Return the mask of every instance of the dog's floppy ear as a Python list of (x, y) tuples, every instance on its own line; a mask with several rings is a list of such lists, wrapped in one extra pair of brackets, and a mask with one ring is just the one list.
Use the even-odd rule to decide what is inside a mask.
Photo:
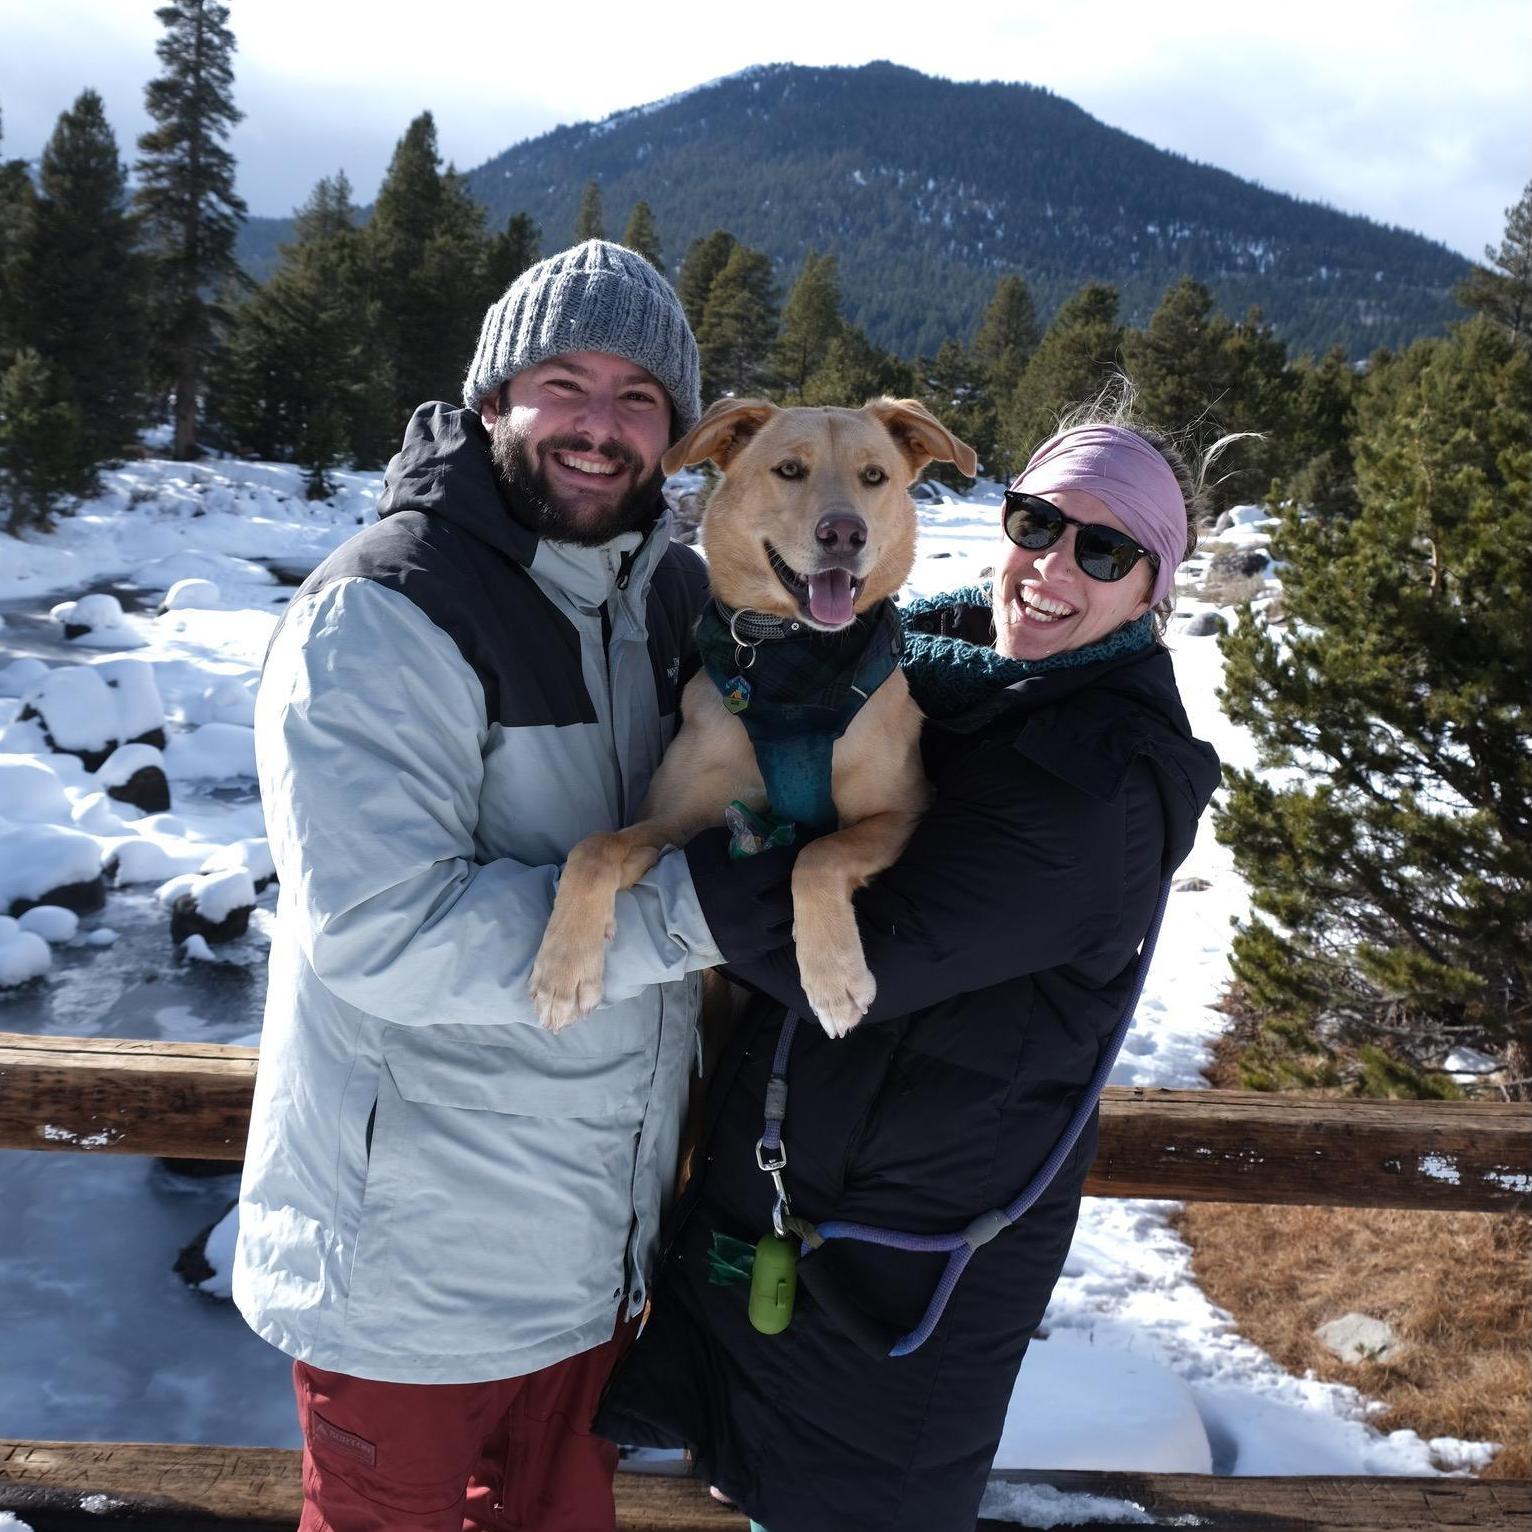
[(712, 460), (721, 471), (726, 471), (730, 461), (777, 411), (776, 406), (764, 400), (724, 398), (711, 405), (699, 423), (684, 437), (667, 450), (661, 460), (662, 471), (668, 475), (684, 467)]
[(886, 428), (911, 466), (912, 480), (933, 460), (952, 463), (967, 477), (973, 477), (977, 467), (977, 457), (974, 449), (957, 438), (919, 403), (911, 399), (898, 400), (885, 397), (869, 401), (863, 408)]

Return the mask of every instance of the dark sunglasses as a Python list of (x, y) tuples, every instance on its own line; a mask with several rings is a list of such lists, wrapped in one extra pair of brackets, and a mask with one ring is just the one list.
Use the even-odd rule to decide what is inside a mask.
[(1015, 545), (1029, 551), (1042, 551), (1054, 545), (1062, 536), (1066, 526), (1075, 526), (1074, 560), (1084, 574), (1098, 581), (1111, 583), (1126, 577), (1141, 558), (1147, 558), (1157, 570), (1159, 558), (1123, 532), (1104, 525), (1078, 521), (1047, 500), (1024, 492), (1007, 490), (1004, 495), (1003, 531)]

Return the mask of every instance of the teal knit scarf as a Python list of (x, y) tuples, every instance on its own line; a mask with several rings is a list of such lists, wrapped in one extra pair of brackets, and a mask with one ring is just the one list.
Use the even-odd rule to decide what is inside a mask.
[(1016, 659), (997, 653), (991, 646), (947, 635), (921, 631), (922, 624), (953, 608), (974, 608), (987, 621), (992, 607), (990, 586), (978, 586), (912, 602), (900, 610), (905, 630), (903, 667), (914, 699), (928, 718), (939, 720), (954, 718), (982, 703), (995, 692), (1036, 675), (1081, 666), (1141, 651), (1155, 641), (1149, 612), (1094, 643), (1035, 661)]

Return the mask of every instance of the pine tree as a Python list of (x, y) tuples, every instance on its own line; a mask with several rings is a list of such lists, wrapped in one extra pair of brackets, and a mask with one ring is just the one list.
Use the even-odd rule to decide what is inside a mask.
[(588, 240), (605, 238), (602, 194), (598, 182), (593, 179), (585, 183), (574, 231), (573, 242), (578, 245)]
[(1244, 319), (1225, 329), (1223, 348), (1224, 393), (1209, 411), (1201, 441), (1194, 436), (1194, 451), (1202, 448), (1217, 435), (1246, 432), (1217, 482), (1208, 486), (1209, 501), (1214, 508), (1269, 497), (1274, 480), (1288, 477), (1307, 461), (1293, 431), (1299, 381), (1296, 372), (1289, 367), (1286, 346), (1278, 339), (1259, 308), (1252, 308)]
[(1287, 429), (1291, 468), (1275, 499), (1289, 499), (1324, 516), (1351, 516), (1356, 511), (1355, 470), (1351, 444), (1356, 422), (1357, 371), (1338, 345), (1317, 362), (1304, 356), (1293, 367), (1293, 394)]
[(971, 351), (994, 401), (1006, 400), (1014, 392), (1027, 363), (1039, 344), (1040, 334), (1032, 296), (1025, 282), (1018, 275), (1008, 274), (1000, 278), (974, 338)]
[(510, 215), (504, 230), (490, 239), (485, 261), (486, 305), (498, 299), (520, 275), (541, 259), (541, 229), (535, 220), (524, 211)]
[(1419, 341), (1359, 402), (1356, 515), (1349, 520), (1316, 516), (1289, 505), (1275, 551), (1284, 561), (1285, 633), (1251, 617), (1226, 639), (1226, 712), (1255, 735), (1263, 767), (1297, 769), (1277, 782), (1233, 771), (1218, 837), (1232, 847), (1258, 913), (1236, 937), (1232, 964), (1250, 999), (1277, 1025), (1354, 1043), (1387, 1041), (1411, 1068), (1436, 1068), (1457, 1043), (1499, 1052), (1524, 1077), (1532, 992), (1532, 715), (1527, 682), (1528, 635), (1532, 633), (1532, 356), (1487, 318), (1477, 318), (1445, 340)]
[(1117, 318), (1118, 296), (1115, 287), (1091, 282), (1074, 295), (1059, 310), (1024, 371), (1014, 393), (1002, 406), (999, 425), (1000, 446), (1009, 464), (1021, 468), (1033, 450), (1053, 432), (1060, 415), (1072, 405), (1094, 397), (1122, 366), (1123, 329)]
[(1529, 182), (1518, 202), (1506, 210), (1506, 229), (1499, 247), (1485, 246), (1486, 266), (1478, 267), (1455, 289), (1454, 295), (1464, 306), (1487, 315), (1521, 345), (1532, 345), (1532, 182)]
[[(933, 360), (916, 362), (917, 387), (915, 396), (960, 439), (974, 446), (980, 457), (981, 468), (987, 468), (995, 444), (996, 414), (989, 392), (985, 371), (972, 351), (953, 338), (942, 344)], [(933, 464), (930, 476), (956, 487), (970, 483), (952, 464)]]
[(763, 252), (738, 244), (712, 283), (697, 336), (701, 363), (703, 399), (710, 401), (726, 394), (742, 396), (763, 391), (769, 384), (771, 355), (777, 332), (774, 283), (770, 260)]
[(379, 405), (374, 414), (372, 439), (360, 444), (359, 459), (367, 463), (383, 461), (396, 448), (411, 414), (422, 401), (458, 399), (464, 366), (488, 302), (495, 296), (486, 277), (487, 245), (483, 209), (468, 195), (464, 181), (451, 167), (441, 169), (434, 118), (426, 111), (413, 120), (397, 145), (363, 236), (364, 259), (370, 274), (370, 298), (376, 322)]
[(910, 397), (916, 392), (912, 367), (871, 342), (859, 328), (843, 322), (820, 364), (806, 382), (800, 401), (806, 405), (826, 405), (859, 408), (868, 400), (886, 395), (898, 398)]
[(1229, 321), (1216, 311), (1213, 296), (1205, 285), (1187, 276), (1166, 292), (1145, 329), (1127, 333), (1123, 348), (1125, 367), (1137, 390), (1137, 409), (1144, 424), (1168, 433), (1191, 431), (1204, 438), (1223, 434), (1217, 425), (1229, 388)]
[(234, 37), (228, 26), (228, 7), (211, 0), (172, 0), (155, 12), (167, 31), (155, 47), (165, 72), (146, 87), (146, 107), (158, 126), (140, 137), (136, 205), (146, 230), (153, 261), (151, 283), (160, 300), (154, 320), (159, 367), (175, 398), (174, 457), (184, 459), (197, 455), (197, 397), (223, 314), (221, 305), (210, 295), (239, 280), (234, 241), (247, 209), (234, 190), (234, 159), (223, 141), (242, 116), (232, 98)]
[(736, 245), (735, 236), (720, 228), (693, 242), (684, 257), (677, 281), (677, 293), (693, 331), (700, 330), (707, 301), (713, 282), (726, 264)]
[(95, 463), (117, 456), (132, 440), (146, 415), (144, 356), (147, 327), (143, 263), (135, 248), (136, 229), (127, 209), (125, 172), (99, 94), (86, 90), (60, 118), (41, 158), (31, 220), (22, 244), (24, 269), (19, 282), (23, 313), (17, 326), (19, 343), (33, 346), (46, 360), (61, 395), (79, 409), (83, 452)]
[(16, 533), (29, 526), (46, 527), (52, 515), (72, 497), (90, 494), (96, 485), (96, 463), (84, 446), (81, 412), (38, 351), (23, 346), (0, 376), (0, 507), (6, 511), (5, 531)]
[(652, 211), (648, 203), (641, 200), (634, 205), (621, 241), (624, 246), (635, 251), (645, 257), (662, 275), (666, 270), (661, 254), (660, 242)]
[(255, 456), (291, 460), (308, 469), (311, 493), (328, 493), (328, 471), (344, 458), (363, 459), (372, 446), (377, 408), (372, 362), (373, 326), (362, 259), (362, 242), (346, 176), (322, 179), (295, 220), (296, 241), (282, 248), (277, 271), (234, 312), (228, 341), (211, 372), (208, 417), (223, 446)]
[(821, 256), (811, 249), (785, 304), (774, 357), (774, 369), (788, 398), (800, 398), (809, 378), (821, 364), (842, 326), (838, 264), (834, 255)]
[(35, 192), (26, 162), (20, 159), (0, 160), (0, 371), (7, 369), (20, 342), (18, 333), (25, 314), (23, 299), (25, 249), (35, 206)]

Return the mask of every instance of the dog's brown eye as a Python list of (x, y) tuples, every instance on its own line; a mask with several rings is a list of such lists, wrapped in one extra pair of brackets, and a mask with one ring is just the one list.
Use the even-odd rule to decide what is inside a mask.
[(863, 469), (860, 476), (863, 483), (869, 486), (876, 486), (885, 482), (888, 476), (882, 468), (875, 465), (870, 465)]
[(775, 466), (773, 470), (777, 475), (787, 480), (796, 480), (803, 477), (805, 471), (803, 465), (799, 461), (789, 459)]

